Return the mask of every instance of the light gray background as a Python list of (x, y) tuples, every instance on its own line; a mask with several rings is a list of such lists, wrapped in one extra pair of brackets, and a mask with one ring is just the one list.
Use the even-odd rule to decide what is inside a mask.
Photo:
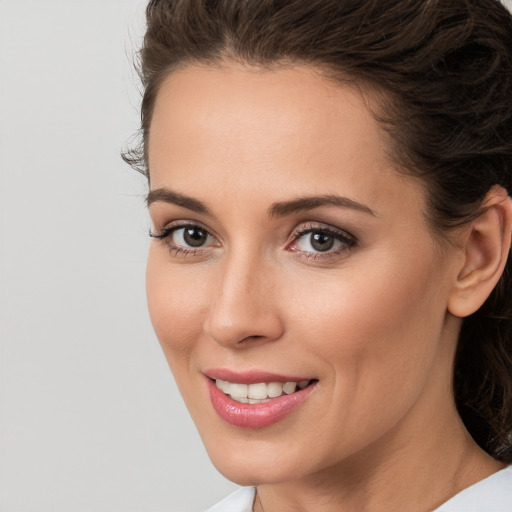
[(4, 0), (0, 2), (0, 512), (200, 512), (236, 487), (219, 476), (209, 461), (173, 381), (149, 321), (145, 300), (144, 279), (148, 224), (143, 199), (146, 189), (145, 180), (127, 167), (118, 156), (121, 147), (138, 126), (138, 82), (130, 63), (134, 45), (138, 45), (142, 34), (144, 0)]
[(143, 202), (146, 182), (120, 160), (119, 149), (138, 126), (138, 83), (129, 62), (134, 46), (138, 46), (143, 28), (143, 0), (0, 0), (0, 512), (199, 512), (235, 487), (214, 471), (182, 403), (150, 325), (144, 296), (144, 270), (149, 226)]

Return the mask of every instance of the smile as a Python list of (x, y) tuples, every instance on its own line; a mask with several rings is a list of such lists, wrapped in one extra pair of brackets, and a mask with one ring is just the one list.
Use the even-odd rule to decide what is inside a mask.
[(216, 386), (233, 400), (241, 403), (252, 404), (267, 403), (271, 399), (280, 397), (284, 394), (289, 395), (294, 393), (299, 389), (304, 389), (312, 382), (309, 380), (302, 380), (297, 382), (289, 381), (284, 383), (278, 382), (246, 384), (231, 382), (219, 379), (215, 379)]
[(206, 372), (206, 380), (211, 403), (218, 416), (229, 424), (238, 427), (253, 429), (260, 429), (274, 424), (282, 420), (295, 410), (309, 398), (318, 387), (319, 383), (318, 379), (285, 378), (275, 375), (260, 373), (235, 374), (224, 370)]

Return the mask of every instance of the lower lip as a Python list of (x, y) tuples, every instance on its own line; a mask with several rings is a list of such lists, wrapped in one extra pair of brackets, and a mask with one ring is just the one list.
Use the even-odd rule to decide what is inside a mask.
[(264, 428), (280, 421), (284, 418), (307, 399), (317, 386), (316, 382), (301, 390), (295, 392), (289, 395), (284, 394), (279, 397), (270, 399), (268, 402), (256, 404), (246, 404), (238, 402), (232, 399), (220, 390), (212, 380), (208, 378), (208, 384), (211, 402), (218, 415), (225, 421), (234, 426), (252, 429)]

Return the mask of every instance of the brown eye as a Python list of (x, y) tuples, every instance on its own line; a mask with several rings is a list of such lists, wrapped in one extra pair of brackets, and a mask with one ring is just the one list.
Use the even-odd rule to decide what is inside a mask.
[(310, 257), (321, 256), (327, 257), (342, 254), (356, 245), (356, 239), (344, 231), (329, 227), (321, 227), (308, 226), (297, 230), (294, 235), (294, 242), (290, 247), (293, 251), (297, 251)]
[(311, 247), (315, 250), (319, 252), (324, 252), (329, 250), (333, 248), (335, 240), (332, 236), (322, 233), (310, 233), (310, 241)]
[(167, 246), (173, 256), (180, 256), (193, 254), (200, 255), (206, 254), (209, 250), (220, 246), (215, 237), (205, 228), (200, 225), (190, 223), (192, 224), (165, 227), (159, 234), (149, 232), (151, 237), (161, 241)]
[(204, 245), (207, 241), (209, 235), (207, 231), (198, 227), (195, 226), (191, 227), (187, 227), (180, 230), (176, 230), (174, 233), (175, 236), (179, 236), (181, 230), (184, 243), (191, 247), (200, 247)]
[(333, 249), (338, 249), (344, 245), (347, 245), (348, 240), (343, 238), (339, 235), (324, 231), (317, 230), (313, 231), (309, 231), (301, 235), (297, 242), (298, 249), (304, 252), (319, 253), (331, 251)]

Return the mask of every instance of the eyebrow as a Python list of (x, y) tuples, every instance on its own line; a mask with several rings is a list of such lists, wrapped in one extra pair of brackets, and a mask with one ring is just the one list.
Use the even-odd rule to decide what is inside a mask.
[[(348, 198), (333, 194), (326, 195), (298, 197), (290, 200), (273, 203), (268, 210), (267, 214), (269, 218), (277, 218), (325, 206), (333, 206), (347, 208), (363, 212), (371, 215), (376, 216), (375, 212), (367, 206)], [(202, 202), (196, 199), (171, 190), (167, 188), (161, 188), (150, 191), (147, 196), (146, 201), (148, 207), (155, 202), (163, 202), (176, 205), (201, 214), (212, 216), (210, 209)]]
[(198, 200), (166, 188), (159, 188), (149, 192), (146, 199), (146, 203), (148, 207), (155, 202), (163, 202), (176, 205), (188, 209), (197, 213), (203, 214), (211, 216), (211, 212), (205, 204)]
[(349, 198), (333, 194), (301, 197), (287, 201), (274, 203), (269, 209), (268, 214), (270, 218), (276, 218), (288, 215), (302, 211), (306, 211), (325, 206), (334, 206), (352, 209), (376, 216), (376, 214), (372, 209), (365, 205), (357, 202)]

